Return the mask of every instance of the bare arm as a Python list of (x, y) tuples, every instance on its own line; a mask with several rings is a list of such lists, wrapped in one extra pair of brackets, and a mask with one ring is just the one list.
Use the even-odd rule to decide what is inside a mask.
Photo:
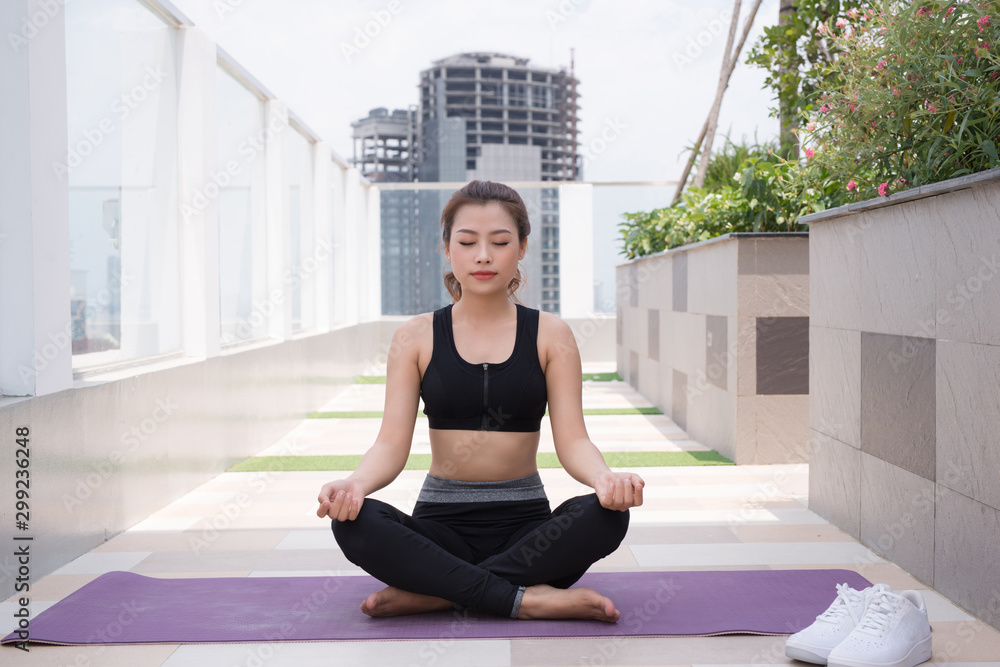
[(345, 479), (332, 481), (323, 486), (318, 497), (320, 505), (316, 515), (342, 521), (355, 519), (366, 495), (386, 486), (394, 480), (404, 468), (411, 446), (420, 394), (420, 378), (418, 360), (417, 332), (423, 325), (419, 318), (413, 318), (399, 327), (393, 337), (387, 362), (385, 402), (381, 427), (374, 443), (366, 452), (355, 471)]
[(597, 447), (590, 439), (584, 423), (582, 405), (582, 367), (578, 348), (570, 326), (553, 315), (542, 313), (545, 333), (547, 362), (545, 374), (551, 424), (556, 452), (562, 466), (576, 480), (595, 489), (602, 506), (611, 509), (622, 510), (642, 504), (643, 479), (633, 473), (615, 473), (610, 470)]

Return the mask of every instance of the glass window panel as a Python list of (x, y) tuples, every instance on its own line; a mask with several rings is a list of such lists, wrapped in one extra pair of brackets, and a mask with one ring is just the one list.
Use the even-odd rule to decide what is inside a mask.
[(312, 143), (298, 131), (293, 130), (287, 133), (285, 168), (287, 173), (289, 209), (289, 233), (290, 271), (285, 278), (291, 285), (292, 332), (297, 332), (315, 328), (315, 280), (316, 276), (315, 239), (315, 227), (312, 214), (313, 169), (312, 164)]
[(218, 68), (216, 77), (218, 110), (217, 143), (217, 171), (225, 175), (228, 183), (220, 189), (217, 201), (219, 229), (219, 260), (221, 341), (224, 346), (267, 337), (267, 316), (277, 305), (268, 302), (267, 294), (265, 169), (264, 142), (266, 138), (263, 103), (222, 68)]
[(68, 181), (71, 270), (71, 313), (73, 324), (73, 367), (79, 369), (180, 350), (179, 215), (177, 192), (177, 80), (175, 46), (176, 31), (135, 0), (96, 0), (65, 4), (68, 134), (67, 163), (53, 166), (57, 176)]

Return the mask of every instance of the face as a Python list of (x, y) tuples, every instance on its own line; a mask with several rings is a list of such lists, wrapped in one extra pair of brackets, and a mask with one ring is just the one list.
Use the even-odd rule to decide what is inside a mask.
[(486, 291), (505, 290), (510, 281), (516, 275), (518, 261), (526, 248), (527, 238), (519, 244), (516, 223), (499, 202), (491, 202), (485, 205), (471, 204), (461, 207), (456, 214), (446, 255), (454, 273), (464, 290)]

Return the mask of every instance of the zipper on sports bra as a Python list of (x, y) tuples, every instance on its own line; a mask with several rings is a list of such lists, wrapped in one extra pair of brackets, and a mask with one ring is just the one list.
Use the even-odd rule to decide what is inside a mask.
[(488, 363), (483, 363), (483, 398), (482, 417), (481, 430), (487, 430), (488, 425), (487, 421), (488, 399)]

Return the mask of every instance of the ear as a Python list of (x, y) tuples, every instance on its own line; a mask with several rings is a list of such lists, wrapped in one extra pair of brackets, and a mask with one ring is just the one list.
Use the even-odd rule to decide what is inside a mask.
[(526, 253), (527, 247), (527, 237), (521, 241), (520, 248), (519, 259), (523, 259)]

